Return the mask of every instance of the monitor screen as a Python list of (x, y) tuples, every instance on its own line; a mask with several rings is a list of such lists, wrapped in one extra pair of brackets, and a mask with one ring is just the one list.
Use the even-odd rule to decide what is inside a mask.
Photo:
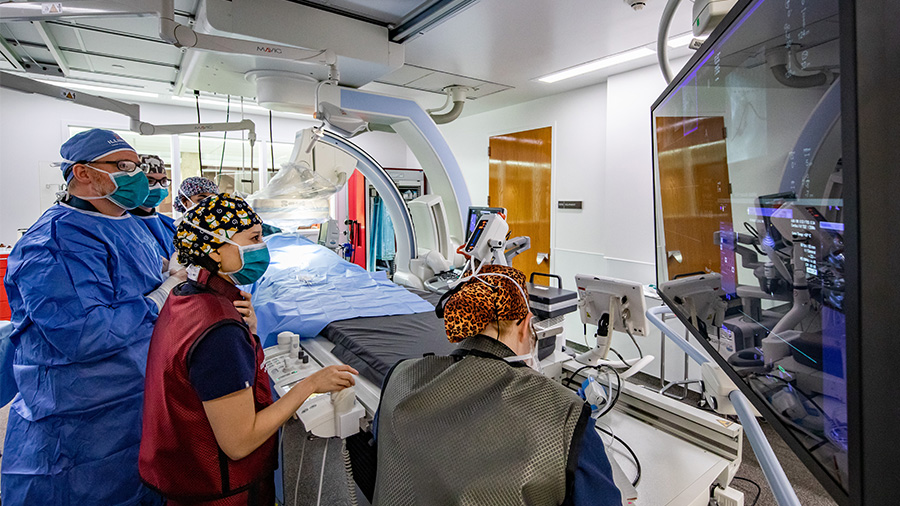
[(469, 207), (468, 212), (466, 234), (466, 243), (474, 231), (477, 223), (480, 217), (487, 214), (506, 214), (506, 209), (502, 208), (488, 207)]
[[(679, 297), (670, 298), (660, 289), (664, 300), (835, 498), (848, 498), (848, 439), (844, 253), (844, 212), (840, 89), (841, 73), (838, 0), (739, 0), (731, 13), (652, 107), (657, 238), (657, 286), (700, 273), (720, 274), (723, 315), (713, 326), (694, 324), (689, 306)], [(691, 292), (683, 283), (678, 288)]]

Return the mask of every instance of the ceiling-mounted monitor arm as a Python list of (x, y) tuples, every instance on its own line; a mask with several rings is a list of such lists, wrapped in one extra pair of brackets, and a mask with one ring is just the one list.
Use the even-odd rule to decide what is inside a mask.
[(178, 23), (175, 19), (174, 0), (70, 0), (61, 2), (8, 2), (0, 4), (0, 22), (19, 21), (43, 21), (87, 17), (95, 18), (102, 17), (158, 16), (160, 20), (159, 35), (161, 39), (178, 47), (217, 52), (261, 56), (304, 63), (334, 66), (337, 60), (334, 51), (327, 49), (308, 49), (291, 46), (197, 33), (191, 27)]
[(255, 125), (251, 120), (244, 120), (237, 122), (156, 125), (140, 120), (140, 106), (104, 97), (78, 91), (37, 81), (2, 71), (0, 75), (0, 87), (6, 88), (26, 93), (42, 95), (71, 102), (80, 105), (100, 110), (109, 111), (127, 116), (130, 120), (130, 130), (145, 135), (167, 135), (188, 133), (234, 131), (248, 130), (249, 145), (254, 146), (256, 140)]
[(130, 117), (132, 125), (140, 122), (140, 106), (112, 99), (49, 84), (6, 72), (1, 72), (0, 77), (0, 87), (6, 88), (30, 94), (38, 94), (101, 110), (113, 112)]

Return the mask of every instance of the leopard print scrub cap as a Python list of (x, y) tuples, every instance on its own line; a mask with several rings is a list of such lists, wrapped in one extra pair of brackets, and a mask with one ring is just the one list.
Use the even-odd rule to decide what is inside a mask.
[[(443, 315), (445, 322), (445, 328), (449, 341), (455, 343), (482, 332), (489, 323), (504, 320), (516, 321), (526, 317), (529, 312), (529, 307), (522, 297), (522, 290), (528, 296), (525, 274), (512, 267), (496, 265), (486, 265), (481, 270), (478, 276), (464, 283), (454, 294), (450, 295), (443, 307)], [(521, 286), (521, 292), (509, 278), (513, 279)], [(491, 273), (502, 274), (510, 278), (490, 274)]]
[(216, 233), (230, 239), (236, 234), (263, 222), (243, 199), (226, 193), (207, 197), (183, 215), (183, 220), (178, 226), (174, 241), (179, 263), (186, 266), (190, 265), (205, 266), (210, 254), (222, 245), (224, 241), (205, 232), (201, 228)]

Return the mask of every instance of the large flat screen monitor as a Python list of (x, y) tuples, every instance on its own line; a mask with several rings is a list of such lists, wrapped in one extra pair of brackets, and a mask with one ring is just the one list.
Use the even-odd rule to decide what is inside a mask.
[(698, 273), (720, 273), (724, 317), (714, 325), (699, 325), (682, 299), (660, 295), (839, 503), (848, 504), (849, 491), (845, 275), (844, 212), (841, 118), (841, 49), (838, 0), (739, 0), (733, 10), (652, 107), (658, 264), (657, 286)]

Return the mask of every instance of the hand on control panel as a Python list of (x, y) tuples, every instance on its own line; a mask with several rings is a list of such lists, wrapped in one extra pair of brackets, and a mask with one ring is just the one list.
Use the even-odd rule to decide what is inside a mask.
[(355, 375), (360, 374), (353, 368), (346, 365), (338, 365), (336, 366), (328, 366), (314, 373), (307, 378), (313, 388), (315, 393), (325, 393), (339, 391), (355, 385)]

